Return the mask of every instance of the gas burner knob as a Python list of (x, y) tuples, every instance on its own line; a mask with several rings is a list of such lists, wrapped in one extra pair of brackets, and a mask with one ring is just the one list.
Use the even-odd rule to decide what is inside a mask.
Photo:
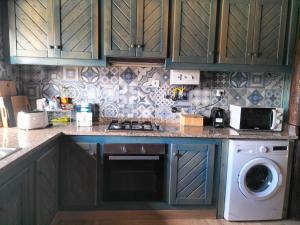
[(259, 151), (261, 153), (267, 153), (268, 152), (268, 148), (265, 146), (260, 146)]
[(160, 129), (160, 125), (156, 124), (155, 125), (156, 129), (159, 130)]

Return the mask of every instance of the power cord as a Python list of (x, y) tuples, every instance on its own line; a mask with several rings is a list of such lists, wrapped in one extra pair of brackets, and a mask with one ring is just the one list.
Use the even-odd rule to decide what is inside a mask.
[(217, 103), (221, 102), (222, 99), (224, 99), (224, 95), (222, 95), (218, 97), (218, 101), (214, 103), (207, 105), (196, 109), (198, 110), (212, 106), (216, 105)]

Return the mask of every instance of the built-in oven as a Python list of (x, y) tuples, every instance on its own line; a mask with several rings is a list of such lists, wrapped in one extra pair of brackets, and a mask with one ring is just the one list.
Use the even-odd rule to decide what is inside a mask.
[(164, 172), (165, 150), (165, 144), (104, 144), (104, 161), (103, 168), (104, 172), (103, 181), (103, 201), (163, 201)]

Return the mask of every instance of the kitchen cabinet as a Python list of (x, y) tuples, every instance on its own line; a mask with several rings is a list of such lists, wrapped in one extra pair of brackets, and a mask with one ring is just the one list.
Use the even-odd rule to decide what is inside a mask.
[[(8, 0), (9, 33), (10, 53), (10, 57), (22, 57), (35, 59), (36, 58), (44, 58), (49, 59), (53, 58), (68, 59), (99, 59), (99, 8), (97, 0), (76, 0), (72, 1), (60, 0), (28, 1), (24, 0)], [(40, 60), (36, 60), (38, 65)]]
[(203, 63), (213, 63), (214, 59), (216, 39), (217, 6), (217, 0), (175, 0), (173, 8), (173, 18), (172, 41), (172, 62)]
[(33, 198), (34, 200), (33, 192), (34, 188), (33, 183), (34, 185), (34, 171), (33, 167), (29, 167), (24, 170), (23, 171), (13, 175), (9, 180), (0, 187), (0, 224), (5, 224), (9, 225), (13, 224), (22, 225), (30, 225), (34, 224), (34, 203)]
[(170, 195), (169, 203), (175, 205), (191, 205), (210, 204), (212, 203), (213, 185), (214, 168), (215, 144), (171, 144), (171, 151), (170, 181), (169, 185), (170, 191), (169, 197)]
[(52, 147), (36, 161), (36, 225), (45, 225), (50, 224), (56, 213), (58, 209), (58, 191), (59, 153), (59, 145), (57, 144)]
[(243, 1), (233, 0), (222, 0), (222, 11), (220, 27), (219, 63), (232, 64), (274, 65), (283, 65), (287, 19), (288, 4), (288, 0), (247, 0)]
[(165, 58), (167, 53), (168, 18), (169, 4), (169, 0), (105, 0), (105, 24), (104, 33), (105, 37), (104, 48), (104, 55), (111, 57), (129, 57), (152, 58)]
[(87, 208), (92, 208), (97, 206), (98, 193), (97, 174), (98, 162), (97, 164), (98, 150), (98, 144), (78, 143), (70, 141), (66, 141), (61, 144), (61, 157), (60, 188), (61, 191), (60, 196), (60, 205), (62, 209)]

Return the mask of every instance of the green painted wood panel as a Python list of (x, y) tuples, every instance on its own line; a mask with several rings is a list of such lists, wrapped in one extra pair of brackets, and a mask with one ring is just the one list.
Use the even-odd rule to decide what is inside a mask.
[(176, 205), (189, 205), (212, 204), (212, 191), (213, 183), (214, 165), (215, 145), (199, 144), (181, 144), (177, 145), (171, 145), (171, 158), (170, 193), (170, 203)]
[(193, 63), (213, 63), (214, 58), (216, 30), (217, 10), (217, 0), (175, 0), (173, 14), (172, 53), (172, 62)]
[(104, 55), (109, 56), (122, 56), (120, 57), (129, 56), (135, 56), (136, 38), (136, 18), (137, 14), (136, 10), (137, 6), (136, 0), (104, 0), (105, 13), (104, 34), (105, 36)]
[(34, 183), (33, 168), (30, 167), (15, 175), (6, 183), (0, 187), (0, 224), (4, 224), (11, 225), (9, 224), (24, 225), (30, 225), (34, 224), (34, 205), (33, 196), (34, 190), (33, 185)]
[(256, 5), (255, 24), (253, 44), (253, 57), (252, 64), (275, 65), (282, 65), (283, 63), (286, 32), (288, 4), (288, 0), (257, 0)]
[(55, 145), (55, 146), (51, 148), (41, 157), (36, 161), (36, 194), (35, 192), (36, 198), (36, 225), (50, 225), (58, 209), (58, 188), (59, 156), (59, 145)]
[(220, 28), (220, 37), (219, 56), (218, 63), (231, 64), (250, 64), (252, 60), (253, 48), (253, 31), (254, 27), (255, 7), (255, 0), (222, 0), (222, 10)]
[(168, 24), (169, 0), (138, 0), (137, 3), (137, 38), (136, 55), (137, 57), (154, 58), (165, 58), (167, 55)]
[(10, 0), (9, 7), (10, 5), (10, 10), (13, 14), (10, 18), (10, 23), (14, 25), (10, 28), (12, 28), (13, 35), (14, 37), (10, 40), (16, 42), (12, 46), (16, 49), (12, 51), (14, 56), (35, 57), (48, 57), (48, 51), (49, 47), (48, 38), (49, 34), (48, 29), (48, 24), (49, 20), (48, 13), (48, 0), (43, 1), (35, 0), (28, 1), (24, 0)]
[(98, 194), (97, 181), (97, 162), (98, 152), (97, 154), (98, 144), (80, 143), (69, 142), (65, 142), (61, 144), (61, 156), (60, 189), (60, 205), (62, 209), (81, 209), (92, 208), (97, 206), (97, 198)]
[(60, 40), (53, 47), (60, 49), (61, 58), (78, 59), (99, 59), (99, 46), (98, 42), (99, 36), (99, 6), (97, 0), (61, 0), (55, 10), (60, 12), (60, 21), (55, 21), (55, 25), (56, 31), (60, 34), (59, 36)]

